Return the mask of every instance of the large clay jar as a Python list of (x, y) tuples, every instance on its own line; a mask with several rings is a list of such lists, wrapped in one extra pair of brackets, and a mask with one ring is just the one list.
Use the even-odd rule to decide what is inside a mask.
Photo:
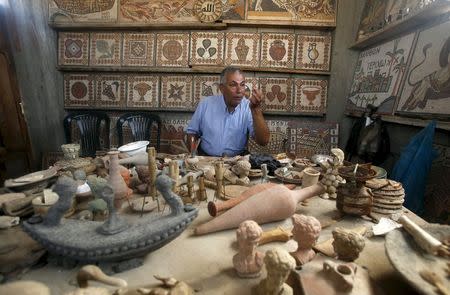
[(110, 151), (108, 153), (110, 160), (108, 183), (113, 189), (114, 193), (114, 204), (115, 208), (120, 209), (122, 206), (123, 202), (127, 195), (129, 189), (126, 184), (120, 172), (119, 162), (118, 157), (119, 151)]

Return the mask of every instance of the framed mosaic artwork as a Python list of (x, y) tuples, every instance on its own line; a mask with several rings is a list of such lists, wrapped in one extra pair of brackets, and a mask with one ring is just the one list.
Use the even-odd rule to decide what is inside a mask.
[(295, 67), (296, 69), (316, 71), (329, 71), (330, 65), (330, 60), (332, 39), (330, 31), (329, 33), (306, 33), (297, 35), (297, 45), (296, 62)]
[(295, 36), (294, 34), (270, 33), (262, 33), (261, 38), (262, 38), (260, 66), (264, 68), (294, 68), (294, 58)]
[(187, 153), (188, 149), (185, 143), (185, 133), (184, 131), (187, 127), (189, 120), (188, 116), (183, 116), (171, 115), (166, 118), (162, 120), (161, 140), (160, 142), (161, 148), (161, 152), (176, 154)]
[(64, 74), (64, 104), (65, 108), (76, 108), (91, 107), (95, 105), (94, 100), (94, 76), (89, 74), (78, 74)]
[(274, 78), (260, 77), (259, 80), (261, 90), (265, 98), (261, 105), (264, 112), (271, 113), (293, 113), (292, 96), (293, 80), (290, 78)]
[(418, 34), (417, 40), (411, 62), (407, 71), (403, 88), (396, 110), (401, 113), (406, 113), (412, 115), (429, 114), (448, 118), (450, 111), (450, 69), (449, 65), (450, 57), (450, 21), (447, 17), (447, 21), (443, 22), (422, 30)]
[(163, 33), (161, 34), (157, 34), (156, 59), (156, 66), (169, 67), (188, 67), (189, 43), (189, 33), (182, 33), (178, 34), (174, 33)]
[(310, 157), (315, 154), (330, 154), (331, 147), (332, 148), (338, 147), (339, 124), (332, 122), (307, 122), (303, 121), (299, 122), (289, 121), (287, 132), (288, 146), (288, 152), (295, 155), (298, 157)]
[(316, 115), (324, 115), (326, 112), (326, 107), (328, 84), (327, 80), (315, 80), (295, 79), (295, 87), (294, 111), (296, 113), (300, 113)]
[(58, 32), (58, 65), (72, 65), (87, 66), (89, 61), (89, 33), (67, 32)]
[(51, 23), (96, 22), (115, 22), (117, 19), (117, 8), (119, 0), (48, 0), (49, 22)]
[(219, 18), (225, 21), (240, 21), (245, 20), (245, 18), (246, 0), (235, 0), (231, 1), (222, 1), (222, 16)]
[(272, 155), (281, 153), (286, 152), (287, 134), (288, 122), (290, 121), (284, 120), (266, 120), (266, 123), (269, 129), (270, 135), (269, 143), (265, 146), (259, 146), (253, 138), (249, 138), (248, 145), (248, 150), (252, 153), (259, 153), (272, 154)]
[(216, 95), (220, 95), (221, 93), (219, 88), (220, 78), (218, 75), (196, 75), (193, 79), (193, 91), (194, 95), (193, 98), (194, 108), (196, 108), (200, 100), (204, 97)]
[(191, 55), (190, 64), (195, 65), (223, 65), (224, 39), (224, 33), (216, 32), (191, 32)]
[(90, 33), (90, 66), (120, 66), (121, 62), (121, 51), (122, 47), (121, 45), (122, 33)]
[(260, 33), (250, 33), (228, 32), (226, 36), (225, 64), (228, 65), (259, 67), (260, 51)]
[(161, 92), (160, 107), (164, 109), (168, 109), (189, 110), (193, 110), (192, 87), (192, 83), (193, 77), (185, 75), (176, 75), (172, 76), (161, 76)]
[(247, 20), (265, 21), (277, 21), (277, 23), (282, 23), (291, 24), (294, 22), (298, 24), (313, 26), (336, 26), (336, 21), (337, 1), (335, 0), (298, 1), (270, 1), (258, 0), (250, 1), (247, 1)]
[(186, 0), (182, 1), (174, 0), (167, 0), (163, 1), (157, 0), (120, 0), (119, 21), (125, 23), (133, 22), (134, 23), (165, 23), (188, 22), (199, 22), (193, 11), (193, 6), (196, 0)]
[(397, 98), (402, 80), (406, 70), (408, 59), (410, 55), (415, 33), (411, 33), (406, 35), (360, 52), (359, 58), (357, 62), (349, 95), (347, 99), (346, 111), (353, 113), (363, 113), (368, 103), (378, 107), (378, 114), (392, 114), (394, 110), (394, 105)]
[(97, 107), (102, 108), (112, 108), (125, 107), (126, 103), (125, 88), (125, 81), (126, 77), (122, 75), (98, 75), (96, 78), (96, 92), (95, 103)]
[(127, 82), (127, 107), (144, 108), (157, 108), (159, 105), (158, 98), (159, 100), (159, 77), (155, 75), (129, 75)]
[(123, 45), (122, 54), (123, 52), (122, 65), (125, 66), (154, 66), (154, 44), (155, 34), (151, 33), (123, 33)]

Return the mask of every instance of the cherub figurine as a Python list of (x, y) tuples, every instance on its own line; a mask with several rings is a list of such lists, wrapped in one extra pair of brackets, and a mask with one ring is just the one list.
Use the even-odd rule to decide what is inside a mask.
[(295, 260), (286, 250), (280, 248), (276, 248), (267, 251), (265, 255), (264, 261), (266, 266), (267, 273), (267, 277), (260, 282), (256, 289), (256, 294), (261, 295), (293, 295), (293, 290), (288, 284), (284, 283), (287, 278), (296, 265)]
[(262, 229), (256, 222), (251, 220), (246, 221), (242, 222), (236, 232), (236, 234), (239, 250), (238, 254), (234, 255), (233, 260), (233, 265), (237, 272), (238, 276), (245, 278), (252, 277), (259, 277), (263, 264), (264, 253), (255, 250), (262, 234)]
[(290, 253), (295, 259), (298, 265), (302, 265), (310, 261), (315, 257), (315, 253), (312, 247), (316, 242), (319, 236), (321, 229), (321, 224), (315, 217), (298, 214), (294, 214), (292, 217), (293, 229), (292, 231), (293, 235), (293, 239), (297, 242), (298, 246), (297, 251)]

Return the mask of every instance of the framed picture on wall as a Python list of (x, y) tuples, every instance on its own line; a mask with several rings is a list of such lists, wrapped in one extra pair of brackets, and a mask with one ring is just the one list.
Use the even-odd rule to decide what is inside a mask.
[(406, 70), (407, 65), (414, 39), (415, 33), (411, 33), (406, 35), (360, 52), (359, 58), (357, 62), (349, 95), (347, 99), (346, 111), (350, 113), (363, 113), (368, 103), (378, 107), (378, 114), (393, 114), (395, 104), (402, 80)]
[(448, 117), (450, 113), (450, 19), (423, 29), (419, 31), (417, 39), (409, 68), (408, 68), (401, 94), (396, 108), (397, 112), (410, 115), (429, 114)]

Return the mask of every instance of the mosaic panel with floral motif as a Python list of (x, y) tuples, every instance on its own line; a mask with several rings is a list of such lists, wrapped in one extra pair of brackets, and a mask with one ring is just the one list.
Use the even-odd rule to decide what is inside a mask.
[(315, 154), (325, 154), (329, 155), (331, 148), (339, 147), (338, 146), (339, 124), (332, 122), (323, 122), (289, 121), (287, 132), (288, 146), (288, 152), (293, 154), (297, 157), (310, 157)]
[(64, 74), (64, 105), (66, 108), (85, 107), (89, 107), (94, 106), (94, 76), (87, 74)]
[(120, 0), (119, 20), (120, 22), (147, 23), (165, 23), (188, 22), (198, 22), (198, 18), (193, 14), (193, 5), (196, 0), (185, 0), (181, 1), (177, 0), (167, 0), (163, 1), (159, 0)]
[(226, 38), (225, 63), (227, 65), (248, 66), (255, 67), (259, 67), (260, 43), (260, 33), (244, 33), (232, 32), (226, 34)]
[(185, 76), (178, 75), (174, 76), (161, 76), (161, 93), (160, 108), (173, 109), (191, 110), (193, 109), (192, 88), (192, 76)]
[(268, 33), (262, 33), (261, 58), (260, 62), (260, 66), (264, 68), (294, 68), (294, 58), (295, 34)]
[(100, 75), (96, 77), (96, 96), (95, 98), (96, 106), (101, 108), (118, 107), (123, 107), (126, 105), (125, 86), (125, 79), (127, 78), (122, 75)]
[(58, 65), (80, 65), (84, 66), (88, 65), (88, 58), (89, 54), (88, 50), (89, 42), (89, 33), (65, 32), (59, 32), (58, 37)]
[(292, 96), (292, 82), (293, 82), (291, 78), (269, 78), (261, 77), (259, 81), (261, 89), (265, 98), (262, 104), (262, 108), (265, 112), (278, 113), (293, 113)]
[(122, 66), (154, 66), (154, 42), (155, 34), (151, 33), (123, 33), (123, 53)]
[(120, 66), (121, 62), (121, 48), (122, 50), (121, 41), (122, 37), (120, 33), (91, 33), (90, 44), (90, 66)]
[(302, 113), (315, 114), (321, 115), (326, 113), (327, 89), (328, 82), (325, 80), (313, 80), (295, 79), (295, 93), (294, 108), (294, 112), (298, 113)]
[(115, 22), (117, 19), (117, 12), (118, 0), (48, 0), (49, 20), (50, 23), (66, 23), (89, 22)]
[(295, 67), (302, 70), (323, 71), (328, 71), (330, 66), (331, 42), (331, 33), (325, 33), (321, 34), (297, 34), (297, 48), (296, 63)]
[(146, 107), (155, 108), (159, 105), (158, 101), (159, 95), (159, 77), (155, 75), (129, 75), (128, 78), (127, 87), (128, 91), (127, 106), (130, 107), (140, 107), (138, 108)]
[(194, 77), (193, 91), (194, 95), (193, 100), (194, 104), (194, 108), (196, 108), (198, 104), (201, 99), (208, 96), (219, 95), (221, 94), (219, 87), (220, 81), (220, 75), (209, 76), (203, 75), (199, 75)]
[(156, 59), (156, 66), (171, 67), (188, 67), (189, 43), (189, 33), (182, 33), (178, 34), (168, 33), (162, 34), (157, 34), (157, 45), (156, 50), (157, 54)]
[(191, 58), (190, 63), (193, 65), (222, 65), (223, 63), (224, 41), (224, 33), (214, 32), (191, 32)]

